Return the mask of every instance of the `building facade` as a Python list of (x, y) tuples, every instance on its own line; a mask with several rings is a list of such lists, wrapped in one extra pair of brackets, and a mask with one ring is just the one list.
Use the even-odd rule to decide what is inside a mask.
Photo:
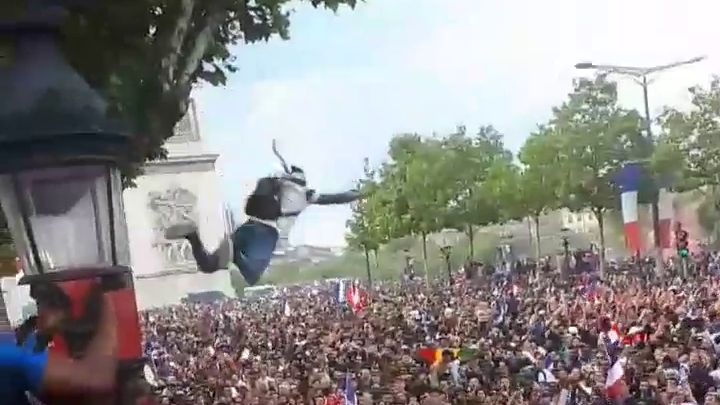
[(562, 227), (574, 232), (583, 233), (589, 233), (597, 230), (599, 226), (596, 216), (589, 210), (584, 210), (576, 212), (570, 210), (566, 208), (560, 209), (560, 215)]
[(136, 187), (124, 191), (124, 205), (129, 234), (131, 260), (135, 277), (136, 293), (140, 309), (177, 303), (189, 294), (212, 291), (219, 291), (229, 295), (233, 292), (227, 271), (205, 274), (198, 272), (189, 243), (185, 240), (166, 240), (163, 233), (168, 226), (181, 221), (190, 220), (197, 223), (201, 237), (209, 249), (216, 247), (227, 232), (230, 225), (221, 193), (220, 180), (215, 168), (219, 155), (208, 151), (201, 135), (195, 103), (191, 102), (188, 113), (178, 125), (174, 136), (167, 140), (165, 147), (168, 151), (168, 159), (147, 163), (144, 169), (144, 175), (136, 179)]

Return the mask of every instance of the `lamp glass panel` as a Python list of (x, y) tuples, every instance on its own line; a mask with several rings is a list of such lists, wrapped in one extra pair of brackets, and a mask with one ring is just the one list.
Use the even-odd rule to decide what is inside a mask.
[(62, 271), (63, 269), (112, 265), (111, 232), (108, 195), (108, 167), (94, 165), (51, 168), (27, 171), (15, 175), (19, 191), (19, 203), (24, 207), (36, 246), (38, 257), (44, 272)]

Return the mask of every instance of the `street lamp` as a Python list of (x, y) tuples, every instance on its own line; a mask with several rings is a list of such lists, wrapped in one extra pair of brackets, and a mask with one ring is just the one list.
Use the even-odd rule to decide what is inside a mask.
[(448, 281), (451, 285), (453, 282), (451, 258), (453, 244), (453, 235), (451, 235), (451, 231), (444, 230), (439, 233), (438, 238), (438, 244), (440, 248), (440, 251), (445, 261), (448, 279)]
[[(651, 82), (647, 78), (652, 74), (657, 73), (686, 65), (697, 63), (705, 59), (704, 55), (663, 65), (647, 67), (624, 66), (601, 64), (595, 64), (591, 62), (581, 62), (576, 64), (575, 68), (584, 70), (593, 69), (599, 72), (609, 74), (618, 74), (631, 77), (638, 84), (642, 87), (644, 104), (646, 137), (649, 146), (652, 147), (653, 143), (652, 129), (649, 105), (648, 87)], [(667, 200), (662, 197), (667, 195), (667, 184), (660, 184), (658, 191), (659, 198), (653, 200), (652, 205), (653, 227), (655, 254), (657, 262), (657, 268), (661, 269), (662, 254), (661, 250), (663, 246), (661, 235), (663, 229), (665, 234), (669, 235), (672, 218), (672, 209), (671, 204), (665, 203), (661, 205), (658, 200)]]
[(570, 244), (569, 240), (570, 230), (567, 228), (563, 227), (561, 230), (562, 246), (564, 254), (564, 260), (562, 273), (567, 276), (569, 274), (570, 266)]
[(652, 140), (651, 125), (651, 120), (649, 107), (648, 88), (650, 82), (647, 77), (650, 75), (682, 66), (697, 63), (705, 59), (704, 55), (694, 58), (663, 65), (648, 67), (639, 67), (599, 64), (595, 64), (590, 62), (581, 62), (576, 64), (574, 68), (583, 70), (592, 69), (608, 74), (613, 73), (632, 77), (643, 89), (646, 131), (648, 140)]
[(91, 291), (98, 286), (113, 299), (118, 325), (118, 356), (120, 371), (115, 399), (119, 404), (132, 380), (138, 378), (143, 365), (141, 337), (130, 263), (128, 239), (122, 202), (122, 188), (118, 165), (127, 154), (131, 136), (107, 114), (107, 105), (65, 60), (56, 42), (63, 13), (56, 7), (44, 6), (26, 14), (23, 20), (0, 24), (0, 42), (8, 52), (0, 57), (0, 201), (25, 274), (20, 284), (30, 284), (34, 299), (47, 301), (52, 294), (56, 303), (59, 295), (70, 320), (54, 338), (51, 350), (57, 355), (78, 357), (97, 330), (101, 302), (90, 302)]

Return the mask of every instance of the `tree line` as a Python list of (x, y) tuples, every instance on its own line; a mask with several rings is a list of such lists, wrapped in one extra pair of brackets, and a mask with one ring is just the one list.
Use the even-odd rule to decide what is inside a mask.
[(372, 169), (366, 160), (365, 175), (358, 185), (367, 197), (354, 206), (347, 239), (350, 246), (368, 253), (375, 251), (392, 239), (412, 235), (420, 238), (427, 263), (427, 235), (449, 228), (464, 232), (470, 241), (469, 257), (473, 256), (473, 238), (478, 227), (528, 218), (535, 227), (535, 250), (540, 251), (540, 217), (550, 211), (564, 207), (573, 211), (588, 210), (594, 214), (599, 225), (601, 261), (604, 265), (606, 216), (609, 211), (619, 209), (619, 193), (614, 177), (626, 162), (645, 161), (648, 177), (639, 193), (640, 203), (648, 203), (657, 196), (656, 178), (670, 178), (676, 191), (701, 190), (707, 196), (704, 215), (717, 232), (720, 208), (720, 79), (714, 77), (708, 86), (691, 88), (692, 108), (686, 112), (668, 106), (652, 124), (660, 129), (656, 137), (649, 136), (647, 123), (638, 111), (622, 107), (618, 101), (617, 84), (603, 75), (574, 80), (572, 90), (562, 104), (554, 107), (548, 121), (539, 125), (515, 155), (503, 143), (503, 134), (490, 124), (473, 131), (463, 126), (444, 136), (407, 133), (394, 136), (389, 144), (387, 161)]

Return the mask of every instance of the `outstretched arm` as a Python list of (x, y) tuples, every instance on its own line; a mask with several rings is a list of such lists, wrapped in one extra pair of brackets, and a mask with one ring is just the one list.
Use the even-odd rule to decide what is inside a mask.
[(351, 190), (346, 192), (333, 194), (320, 194), (313, 191), (310, 199), (309, 200), (312, 204), (323, 205), (328, 205), (345, 204), (353, 202), (361, 198), (361, 193), (355, 190)]

